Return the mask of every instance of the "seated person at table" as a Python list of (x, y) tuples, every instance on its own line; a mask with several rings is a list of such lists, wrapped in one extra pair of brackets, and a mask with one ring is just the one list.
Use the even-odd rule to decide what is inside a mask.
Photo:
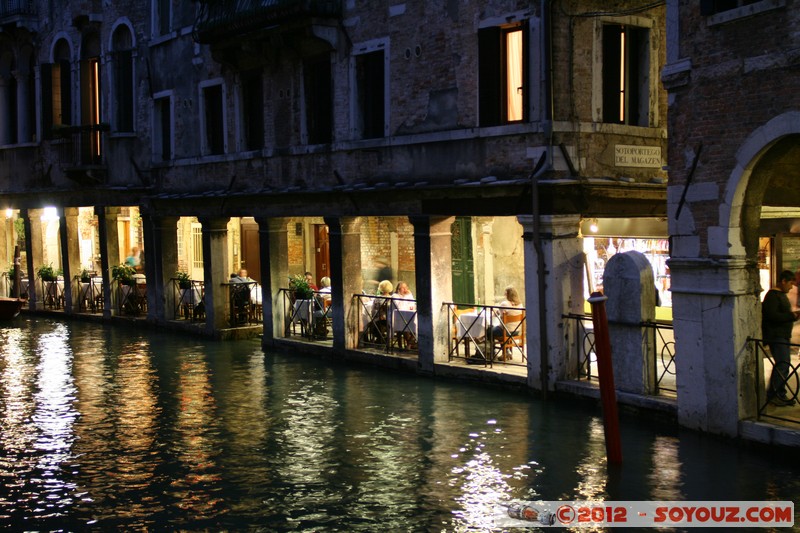
[(393, 286), (390, 280), (383, 280), (378, 285), (378, 298), (373, 300), (371, 309), (372, 315), (370, 325), (370, 337), (373, 342), (382, 342), (387, 338), (388, 330), (388, 320), (387, 316), (388, 312), (389, 302), (388, 298), (392, 297)]
[(246, 269), (240, 269), (237, 275), (231, 277), (230, 281), (231, 285), (230, 293), (231, 297), (232, 310), (231, 314), (235, 323), (242, 323), (246, 322), (247, 316), (247, 306), (250, 301), (250, 284), (255, 282), (249, 277)]
[(319, 290), (318, 286), (314, 283), (314, 281), (312, 273), (308, 271), (306, 271), (304, 275), (307, 282), (311, 290), (315, 291)]
[(394, 304), (398, 310), (405, 310), (412, 311), (416, 309), (416, 306), (413, 295), (410, 290), (406, 282), (400, 281), (397, 285), (395, 293), (393, 297), (397, 300)]
[[(505, 299), (498, 306), (505, 308), (516, 308), (514, 309), (495, 309), (495, 314), (502, 322), (503, 316), (517, 316), (523, 313), (523, 307), (517, 290), (512, 286), (508, 286), (505, 290)], [(487, 328), (487, 334), (490, 339), (499, 338), (503, 335), (504, 329), (503, 323), (495, 326), (489, 325)]]
[(331, 299), (331, 280), (328, 276), (321, 278), (320, 283), (321, 287), (315, 296), (314, 317), (314, 331), (316, 336), (322, 337), (326, 337), (328, 333), (327, 320), (331, 317), (331, 313), (328, 309)]

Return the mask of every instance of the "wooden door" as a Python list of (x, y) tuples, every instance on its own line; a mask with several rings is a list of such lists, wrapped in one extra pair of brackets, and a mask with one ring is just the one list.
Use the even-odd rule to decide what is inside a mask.
[(315, 284), (319, 285), (319, 282), (322, 277), (330, 277), (330, 260), (329, 237), (328, 229), (327, 225), (322, 224), (320, 225), (314, 225), (315, 266), (316, 277)]
[(241, 267), (247, 269), (249, 277), (260, 283), (261, 279), (260, 248), (259, 239), (259, 230), (258, 225), (255, 221), (243, 219), (241, 225)]
[(453, 301), (457, 303), (474, 303), (474, 274), (471, 233), (471, 217), (457, 217), (452, 226), (451, 255), (452, 283)]

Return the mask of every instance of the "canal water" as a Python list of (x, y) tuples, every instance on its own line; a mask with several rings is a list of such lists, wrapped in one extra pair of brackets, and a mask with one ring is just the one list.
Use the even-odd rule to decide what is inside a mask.
[(624, 465), (617, 471), (606, 468), (602, 422), (594, 408), (563, 401), (544, 403), (521, 394), (367, 368), (350, 368), (305, 357), (262, 352), (258, 342), (213, 342), (186, 336), (85, 323), (21, 318), (0, 332), (0, 524), (15, 530), (109, 530), (406, 531), (489, 531), (499, 502), (537, 500), (798, 500), (800, 489), (796, 467), (765, 452), (736, 448), (729, 443), (689, 432), (678, 433), (632, 419), (622, 418)]

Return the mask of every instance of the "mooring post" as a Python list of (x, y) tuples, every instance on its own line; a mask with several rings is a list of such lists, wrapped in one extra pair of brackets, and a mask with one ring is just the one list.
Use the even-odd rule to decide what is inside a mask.
[(607, 456), (608, 463), (618, 464), (622, 463), (622, 456), (619, 427), (618, 413), (616, 399), (608, 324), (605, 306), (607, 297), (598, 292), (594, 292), (588, 300), (591, 305), (595, 341), (594, 345), (597, 358), (598, 372), (603, 413), (603, 419)]

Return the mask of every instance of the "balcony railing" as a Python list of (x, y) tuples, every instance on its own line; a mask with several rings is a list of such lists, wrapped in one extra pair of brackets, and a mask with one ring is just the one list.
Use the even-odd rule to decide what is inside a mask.
[(106, 161), (104, 153), (109, 125), (105, 123), (75, 126), (64, 126), (54, 129), (53, 136), (57, 139), (61, 139), (59, 146), (59, 155), (62, 167), (67, 175), (75, 181), (88, 185), (106, 182), (107, 170)]
[(337, 17), (341, 15), (341, 0), (201, 0), (195, 27), (195, 39), (201, 43), (208, 44), (218, 39), (233, 35), (239, 35), (265, 28), (290, 19), (313, 17)]
[(2, 0), (0, 3), (0, 18), (4, 18), (21, 15), (36, 15), (36, 8), (33, 0)]

